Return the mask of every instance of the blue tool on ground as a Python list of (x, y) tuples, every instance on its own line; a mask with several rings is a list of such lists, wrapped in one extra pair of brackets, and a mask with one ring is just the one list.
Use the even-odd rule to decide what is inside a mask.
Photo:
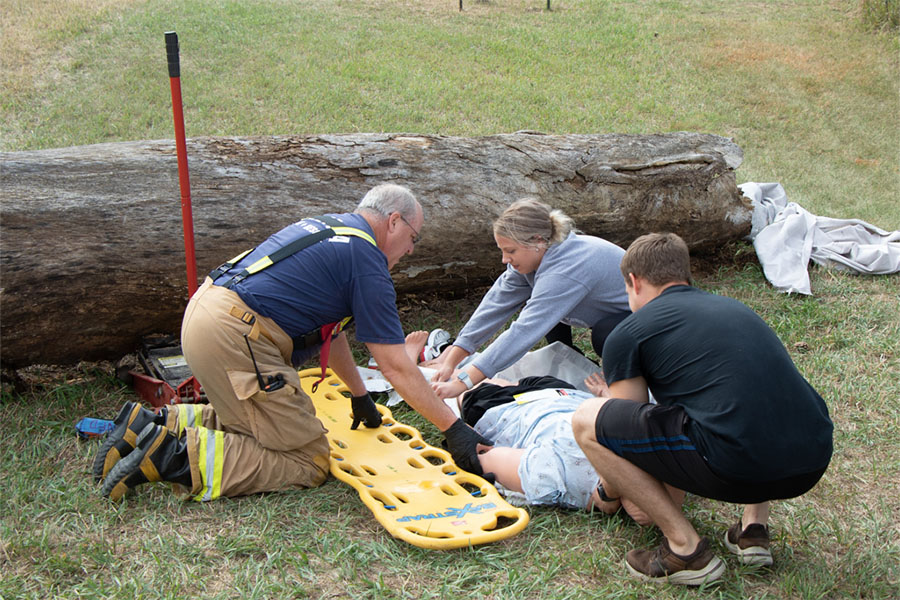
[(114, 422), (110, 420), (85, 417), (76, 423), (75, 427), (78, 437), (82, 439), (88, 439), (100, 437), (110, 431), (114, 426)]

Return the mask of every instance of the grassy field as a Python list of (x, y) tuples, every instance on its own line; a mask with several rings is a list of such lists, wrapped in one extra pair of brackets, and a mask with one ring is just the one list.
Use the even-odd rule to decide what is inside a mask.
[[(744, 300), (772, 324), (801, 369), (826, 398), (836, 426), (834, 457), (829, 471), (817, 487), (803, 497), (774, 504), (772, 520), (774, 569), (754, 572), (727, 558), (720, 542), (716, 547), (729, 566), (723, 581), (700, 592), (639, 583), (627, 578), (621, 558), (632, 547), (656, 543), (659, 534), (621, 518), (547, 508), (529, 508), (532, 521), (520, 535), (501, 542), (466, 550), (426, 551), (392, 539), (372, 518), (351, 488), (331, 478), (322, 488), (218, 501), (210, 504), (182, 503), (164, 485), (144, 486), (119, 506), (102, 499), (88, 472), (99, 442), (77, 442), (71, 425), (83, 415), (111, 417), (132, 392), (111, 376), (112, 365), (83, 365), (74, 369), (33, 368), (24, 375), (38, 383), (32, 393), (3, 400), (0, 499), (3, 506), (0, 598), (464, 598), (531, 599), (562, 598), (896, 598), (900, 559), (898, 532), (900, 469), (900, 318), (897, 313), (900, 278), (862, 278), (815, 269), (816, 298), (782, 296), (766, 285), (759, 266), (737, 262), (698, 282), (704, 288)], [(409, 329), (460, 323), (475, 302), (407, 299), (400, 308)], [(736, 506), (690, 497), (687, 512), (701, 533), (718, 540), (739, 512)], [(397, 407), (395, 418), (417, 426), (431, 444), (440, 442), (435, 430), (407, 408)]]
[[(544, 0), (466, 0), (461, 13), (455, 0), (269, 1), (7, 0), (2, 7), (0, 149), (11, 151), (173, 136), (163, 31), (176, 29), (180, 38), (188, 136), (397, 131), (473, 136), (528, 129), (556, 133), (699, 131), (733, 137), (746, 153), (738, 181), (781, 181), (790, 199), (819, 215), (860, 218), (886, 229), (900, 229), (900, 41), (895, 33), (864, 29), (857, 3), (819, 0), (726, 3), (709, 0), (609, 2), (553, 0), (550, 13)], [(736, 244), (698, 285), (745, 301), (774, 327), (800, 368), (826, 400), (836, 425), (834, 459), (822, 483), (802, 498), (774, 504), (772, 520), (775, 567), (754, 573), (726, 557), (728, 569), (722, 582), (699, 591), (653, 586), (629, 580), (621, 560), (628, 548), (656, 543), (659, 534), (619, 518), (545, 508), (530, 508), (532, 521), (522, 534), (494, 545), (447, 552), (422, 550), (392, 539), (372, 518), (350, 488), (332, 479), (320, 488), (199, 504), (179, 502), (162, 485), (146, 486), (118, 506), (101, 499), (88, 474), (98, 442), (77, 442), (71, 425), (83, 416), (110, 417), (133, 393), (112, 376), (112, 364), (84, 364), (74, 368), (34, 367), (22, 373), (33, 389), (18, 395), (4, 387), (0, 407), (0, 598), (695, 598), (897, 598), (900, 592), (900, 277), (861, 277), (813, 268), (813, 297), (782, 296), (768, 285), (746, 244)], [(460, 327), (476, 299), (399, 298), (405, 328)], [(690, 497), (687, 511), (700, 532), (718, 540), (739, 512), (734, 506)], [(438, 443), (435, 429), (402, 407), (394, 414)]]
[(542, 0), (467, 0), (461, 13), (453, 0), (264, 1), (7, 0), (3, 13), (2, 150), (34, 149), (124, 140), (172, 138), (173, 130), (163, 32), (174, 29), (179, 34), (187, 136), (396, 131), (473, 136), (528, 129), (554, 133), (702, 131), (734, 138), (745, 152), (740, 181), (781, 181), (791, 198), (815, 214), (867, 220), (885, 229), (900, 229), (900, 126), (900, 44), (895, 33), (867, 33), (854, 2), (807, 0), (784, 2), (724, 3), (714, 0), (611, 2), (559, 0), (548, 13)]

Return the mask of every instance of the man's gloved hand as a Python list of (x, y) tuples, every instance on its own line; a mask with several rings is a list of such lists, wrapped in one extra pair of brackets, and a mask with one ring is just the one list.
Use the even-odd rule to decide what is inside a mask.
[(368, 391), (365, 395), (351, 397), (351, 403), (353, 418), (351, 429), (356, 430), (361, 422), (365, 421), (365, 426), (371, 428), (376, 428), (380, 426), (382, 422), (382, 417)]
[(443, 432), (446, 440), (447, 447), (455, 463), (464, 470), (483, 477), (483, 471), (478, 456), (476, 446), (480, 443), (485, 445), (492, 446), (492, 442), (486, 439), (465, 423), (462, 419), (458, 419), (453, 425)]

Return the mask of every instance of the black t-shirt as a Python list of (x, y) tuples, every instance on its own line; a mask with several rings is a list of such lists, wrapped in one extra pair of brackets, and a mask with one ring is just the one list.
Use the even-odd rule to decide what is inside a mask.
[(827, 466), (832, 452), (832, 426), (824, 400), (800, 374), (778, 337), (755, 312), (734, 299), (710, 294), (687, 285), (671, 286), (626, 319), (610, 335), (604, 348), (602, 364), (608, 384), (642, 375), (659, 405), (681, 405), (690, 419), (686, 431), (713, 471), (725, 479), (765, 482), (807, 473)]

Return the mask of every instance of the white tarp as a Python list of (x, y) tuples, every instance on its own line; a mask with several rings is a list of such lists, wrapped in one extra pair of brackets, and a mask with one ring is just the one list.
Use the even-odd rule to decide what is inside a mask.
[[(570, 383), (582, 391), (590, 392), (583, 381), (591, 374), (600, 372), (600, 368), (580, 353), (560, 342), (555, 342), (549, 345), (528, 353), (521, 359), (506, 369), (498, 373), (496, 377), (512, 381), (517, 381), (525, 376), (544, 375), (551, 375)], [(357, 367), (362, 377), (367, 390), (371, 392), (390, 392), (386, 405), (390, 407), (404, 401), (378, 370), (362, 367)], [(436, 370), (420, 366), (419, 369), (429, 382)], [(458, 416), (458, 410), (455, 406), (455, 398), (451, 398), (448, 403)], [(477, 354), (462, 362), (460, 366), (471, 361)]]
[(593, 373), (600, 373), (600, 367), (572, 348), (560, 342), (553, 343), (528, 353), (511, 366), (497, 373), (496, 377), (514, 382), (529, 376), (541, 376), (550, 375), (567, 382), (584, 392), (590, 392), (584, 382), (587, 377)]
[(744, 195), (752, 201), (754, 209), (750, 236), (767, 278), (780, 292), (811, 294), (808, 265), (810, 259), (820, 265), (867, 274), (888, 274), (900, 272), (900, 231), (888, 232), (857, 219), (837, 219), (814, 216), (794, 202), (789, 202), (782, 186), (777, 183), (757, 183), (749, 182), (739, 186)]

